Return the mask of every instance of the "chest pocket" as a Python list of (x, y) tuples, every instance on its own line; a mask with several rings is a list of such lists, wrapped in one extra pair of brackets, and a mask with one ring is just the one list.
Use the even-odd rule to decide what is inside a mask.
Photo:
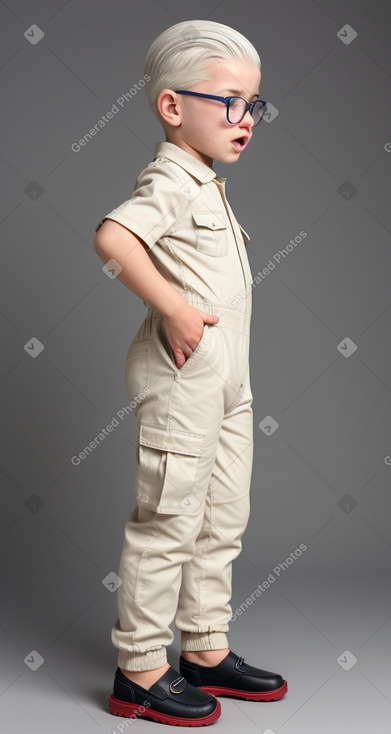
[(217, 211), (207, 210), (192, 213), (195, 226), (196, 238), (196, 249), (208, 255), (216, 257), (221, 257), (226, 255), (228, 251), (228, 245), (227, 226), (224, 221), (224, 211)]

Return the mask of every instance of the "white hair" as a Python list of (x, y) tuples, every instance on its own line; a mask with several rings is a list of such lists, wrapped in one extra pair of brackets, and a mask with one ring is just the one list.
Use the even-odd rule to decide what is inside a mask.
[(261, 69), (261, 60), (255, 48), (245, 36), (229, 26), (209, 20), (192, 20), (178, 23), (166, 29), (154, 40), (147, 53), (144, 69), (144, 75), (149, 79), (145, 86), (148, 102), (157, 118), (160, 119), (156, 103), (157, 98), (162, 89), (189, 89), (197, 83), (208, 80), (210, 76), (205, 72), (205, 66), (217, 59), (248, 61)]

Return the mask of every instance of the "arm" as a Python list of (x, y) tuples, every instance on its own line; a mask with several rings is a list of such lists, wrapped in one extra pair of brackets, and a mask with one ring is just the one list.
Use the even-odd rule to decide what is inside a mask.
[(106, 219), (95, 236), (93, 244), (95, 250), (104, 263), (113, 258), (120, 264), (123, 269), (116, 278), (133, 292), (159, 311), (165, 316), (169, 316), (183, 306), (184, 300), (180, 294), (173, 288), (157, 270), (145, 251), (149, 249), (144, 241), (124, 226), (114, 220)]
[(167, 337), (174, 354), (176, 365), (180, 369), (186, 360), (192, 353), (201, 339), (205, 323), (216, 323), (220, 317), (199, 310), (188, 304), (176, 289), (172, 287), (158, 271), (153, 264), (146, 252), (148, 248), (143, 240), (115, 220), (106, 219), (96, 234), (93, 242), (95, 251), (105, 264), (111, 257), (121, 265), (122, 269), (117, 278), (120, 282), (162, 314)]

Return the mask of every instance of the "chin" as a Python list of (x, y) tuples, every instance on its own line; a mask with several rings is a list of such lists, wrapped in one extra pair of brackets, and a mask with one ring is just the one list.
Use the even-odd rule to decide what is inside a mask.
[(237, 162), (240, 156), (240, 154), (235, 152), (236, 151), (231, 151), (230, 153), (218, 154), (214, 156), (215, 160), (221, 163), (231, 164)]

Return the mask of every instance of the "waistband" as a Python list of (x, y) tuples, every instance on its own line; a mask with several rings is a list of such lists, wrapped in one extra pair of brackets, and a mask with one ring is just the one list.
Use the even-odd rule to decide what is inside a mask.
[[(251, 313), (231, 308), (223, 304), (211, 303), (197, 298), (184, 296), (187, 303), (192, 306), (208, 313), (219, 316), (219, 322), (213, 325), (214, 327), (226, 328), (234, 330), (250, 336), (251, 317)], [(163, 318), (161, 313), (148, 304), (147, 311), (147, 316), (155, 318)]]

